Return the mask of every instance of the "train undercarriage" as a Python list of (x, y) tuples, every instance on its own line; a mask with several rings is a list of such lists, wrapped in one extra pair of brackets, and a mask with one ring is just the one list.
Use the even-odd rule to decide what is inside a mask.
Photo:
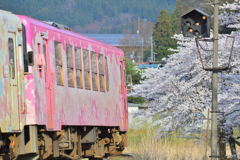
[(62, 158), (72, 160), (78, 160), (82, 158), (88, 158), (91, 160), (99, 160), (109, 156), (122, 154), (121, 153), (126, 145), (126, 133), (119, 131), (118, 127), (94, 127), (86, 126), (82, 127), (72, 126), (64, 126), (61, 131), (47, 131), (44, 126), (25, 126), (21, 133), (0, 133), (0, 160), (45, 160)]

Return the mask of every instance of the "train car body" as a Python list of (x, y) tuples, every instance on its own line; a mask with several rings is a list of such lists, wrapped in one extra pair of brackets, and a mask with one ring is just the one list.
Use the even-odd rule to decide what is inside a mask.
[(126, 137), (126, 133), (128, 126), (126, 91), (124, 75), (125, 68), (124, 63), (124, 54), (121, 50), (98, 41), (70, 31), (65, 28), (55, 24), (54, 26), (22, 15), (15, 15), (9, 12), (0, 11), (0, 90), (0, 159), (6, 157), (10, 159), (35, 159), (45, 159), (63, 157), (70, 159), (78, 159), (81, 157), (86, 157), (94, 159), (121, 152), (125, 145)]
[(22, 118), (20, 112), (24, 105), (23, 103), (24, 97), (24, 86), (23, 81), (24, 77), (23, 71), (22, 50), (20, 49), (21, 41), (21, 35), (18, 28), (22, 28), (20, 19), (16, 16), (10, 13), (11, 12), (1, 11), (0, 14), (0, 126), (1, 132), (10, 132), (19, 131), (23, 124), (20, 122)]

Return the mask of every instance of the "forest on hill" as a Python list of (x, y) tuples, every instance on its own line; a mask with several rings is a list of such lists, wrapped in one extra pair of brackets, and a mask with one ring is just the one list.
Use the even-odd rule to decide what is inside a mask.
[(7, 1), (0, 1), (0, 9), (7, 10), (12, 12), (16, 14), (21, 14), (29, 16), (45, 21), (52, 21), (66, 25), (78, 32), (113, 33), (133, 32), (135, 25), (139, 16), (142, 20), (155, 22), (158, 15), (159, 15), (160, 11), (164, 9), (171, 13), (175, 10), (176, 0), (123, 0), (119, 1), (109, 0), (52, 0), (41, 0), (37, 1), (27, 0), (11, 0)]

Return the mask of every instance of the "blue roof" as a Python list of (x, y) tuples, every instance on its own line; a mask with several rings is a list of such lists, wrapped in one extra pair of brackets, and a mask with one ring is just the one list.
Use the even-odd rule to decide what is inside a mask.
[[(127, 35), (123, 34), (84, 34), (83, 32), (83, 35), (87, 36), (105, 43), (109, 44), (113, 46), (142, 46), (142, 39), (140, 35), (134, 34), (125, 34)], [(127, 40), (128, 38), (128, 41), (123, 41), (124, 36)]]
[(111, 45), (114, 46), (120, 46), (120, 40), (125, 36), (122, 34), (84, 34), (85, 36), (90, 37), (94, 39), (98, 40)]
[(150, 68), (159, 68), (159, 64), (139, 64), (138, 63), (137, 68), (141, 69)]

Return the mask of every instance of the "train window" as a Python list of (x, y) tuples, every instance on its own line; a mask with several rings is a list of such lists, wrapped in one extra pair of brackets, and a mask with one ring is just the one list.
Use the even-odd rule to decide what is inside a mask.
[(123, 88), (122, 86), (123, 82), (123, 69), (121, 64), (120, 67), (120, 74), (121, 86), (121, 91)]
[(46, 44), (43, 44), (43, 49), (44, 59), (46, 63)]
[(105, 57), (105, 65), (106, 79), (106, 90), (109, 91), (109, 77), (108, 64), (107, 57)]
[(77, 84), (77, 88), (81, 88), (82, 90), (83, 86), (83, 82), (82, 69), (82, 60), (81, 49), (76, 47), (75, 48), (75, 59), (76, 73), (76, 77), (77, 81), (76, 79)]
[(73, 64), (72, 51), (72, 47), (71, 45), (67, 45), (66, 48), (67, 63), (67, 67), (68, 83), (68, 87), (75, 87), (74, 82), (75, 82), (74, 79), (75, 79), (74, 76)]
[(8, 44), (9, 58), (10, 72), (11, 78), (14, 79), (15, 79), (15, 62), (14, 47), (14, 42), (12, 38), (9, 38), (8, 40)]
[(97, 64), (97, 54), (95, 52), (91, 52), (91, 63), (92, 75), (92, 79), (93, 89), (94, 91), (98, 91), (98, 79)]
[(83, 50), (83, 56), (84, 70), (84, 74), (85, 88), (86, 89), (90, 90), (91, 89), (90, 80), (90, 70), (89, 55), (89, 51), (84, 49)]
[(103, 55), (99, 55), (98, 57), (98, 61), (99, 75), (100, 87), (100, 91), (104, 92), (105, 91), (104, 84), (104, 70), (103, 59)]
[(28, 61), (28, 65), (31, 66), (35, 65), (34, 64), (34, 62), (33, 51), (29, 51), (27, 54)]
[(63, 70), (62, 57), (62, 47), (60, 42), (56, 42), (55, 40), (55, 55), (56, 71), (56, 81), (57, 85), (59, 85), (63, 86), (64, 84)]

